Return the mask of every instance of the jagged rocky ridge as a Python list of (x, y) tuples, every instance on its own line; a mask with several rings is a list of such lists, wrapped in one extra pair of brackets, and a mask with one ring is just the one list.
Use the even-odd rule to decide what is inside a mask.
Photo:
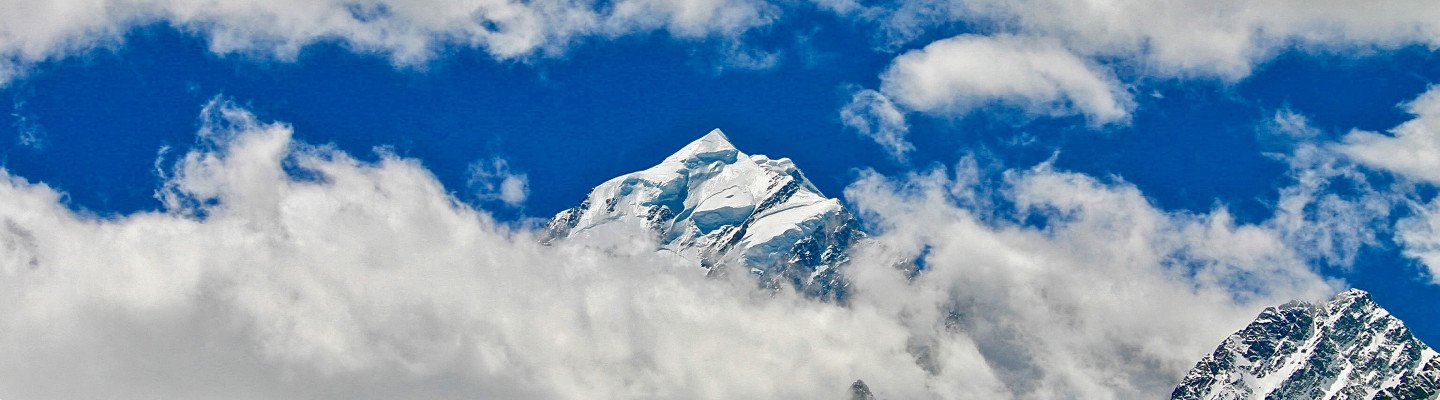
[(589, 235), (628, 235), (638, 231), (653, 234), (660, 244), (659, 251), (680, 257), (717, 273), (726, 267), (743, 266), (768, 286), (777, 287), (785, 282), (810, 295), (825, 298), (840, 298), (845, 288), (837, 267), (847, 260), (847, 250), (862, 234), (853, 216), (837, 200), (825, 197), (787, 158), (773, 159), (763, 155), (748, 155), (736, 149), (718, 128), (686, 146), (653, 167), (611, 179), (595, 188), (579, 206), (560, 212), (546, 224), (544, 240), (549, 241)]
[(1199, 362), (1171, 394), (1175, 399), (1440, 399), (1440, 358), (1435, 351), (1414, 337), (1402, 322), (1374, 303), (1367, 292), (1351, 289), (1322, 304), (1294, 302), (1264, 310), (1251, 324), (1229, 337), (1212, 353)]

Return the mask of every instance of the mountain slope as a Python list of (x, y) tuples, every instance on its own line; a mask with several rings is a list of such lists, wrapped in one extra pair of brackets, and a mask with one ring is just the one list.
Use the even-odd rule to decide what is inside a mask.
[(734, 147), (717, 128), (648, 169), (616, 177), (594, 188), (579, 206), (560, 212), (546, 224), (546, 241), (583, 236), (625, 235), (643, 231), (655, 235), (661, 250), (717, 272), (717, 266), (743, 265), (768, 285), (777, 286), (785, 281), (806, 293), (821, 297), (837, 297), (844, 291), (836, 267), (846, 260), (846, 250), (861, 234), (852, 215), (836, 200), (826, 197), (787, 159), (745, 154)]
[(1203, 359), (1191, 370), (1172, 394), (1173, 399), (1430, 399), (1440, 397), (1440, 355), (1412, 335), (1402, 322), (1374, 303), (1366, 292), (1354, 289), (1339, 294), (1324, 304), (1296, 302), (1266, 309), (1250, 325), (1226, 339), (1214, 352)]

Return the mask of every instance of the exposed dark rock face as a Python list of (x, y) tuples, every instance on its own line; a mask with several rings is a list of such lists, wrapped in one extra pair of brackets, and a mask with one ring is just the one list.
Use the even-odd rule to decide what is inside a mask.
[(1366, 292), (1351, 289), (1322, 304), (1295, 302), (1266, 309), (1248, 326), (1231, 336), (1192, 369), (1172, 394), (1173, 399), (1431, 399), (1440, 397), (1440, 355), (1412, 335), (1402, 322), (1374, 303)]

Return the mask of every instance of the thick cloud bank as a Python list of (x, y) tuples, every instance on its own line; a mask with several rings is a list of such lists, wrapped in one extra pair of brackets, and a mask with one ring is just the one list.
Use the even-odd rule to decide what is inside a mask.
[[(1150, 205), (1135, 187), (1042, 167), (1007, 172), (999, 185), (982, 184), (969, 158), (955, 168), (902, 177), (865, 176), (846, 192), (876, 232), (851, 263), (855, 294), (847, 306), (811, 301), (790, 293), (766, 293), (741, 277), (709, 279), (698, 268), (655, 257), (645, 241), (539, 245), (529, 230), (508, 226), (459, 201), (418, 162), (381, 152), (377, 162), (363, 162), (332, 148), (295, 142), (288, 125), (260, 122), (244, 110), (219, 102), (207, 107), (200, 145), (163, 169), (162, 211), (100, 217), (67, 208), (63, 192), (7, 173), (0, 184), (0, 362), (0, 394), (7, 398), (841, 398), (857, 378), (883, 398), (1138, 398), (1163, 396), (1202, 354), (1264, 306), (1295, 298), (1321, 298), (1335, 287), (1311, 272), (1274, 228), (1235, 224), (1222, 209), (1205, 215), (1167, 213)], [(902, 267), (917, 259), (922, 271), (911, 278)]]

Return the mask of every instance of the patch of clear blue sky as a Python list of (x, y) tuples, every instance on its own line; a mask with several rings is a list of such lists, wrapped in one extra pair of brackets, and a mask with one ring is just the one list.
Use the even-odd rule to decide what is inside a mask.
[[(296, 62), (276, 63), (207, 54), (204, 41), (158, 25), (132, 31), (123, 47), (41, 65), (29, 78), (2, 90), (0, 109), (11, 111), (0, 145), (0, 161), (11, 173), (68, 191), (72, 206), (108, 215), (156, 208), (154, 162), (162, 145), (182, 150), (194, 144), (199, 108), (217, 94), (234, 100), (267, 119), (294, 124), (299, 141), (332, 144), (364, 159), (373, 159), (373, 146), (390, 146), (400, 155), (420, 159), (444, 184), (466, 201), (466, 167), (474, 161), (500, 155), (530, 178), (531, 196), (522, 211), (487, 204), (500, 218), (545, 217), (579, 202), (590, 188), (613, 176), (647, 167), (712, 128), (722, 128), (744, 152), (793, 158), (824, 193), (838, 196), (860, 167), (891, 174), (957, 161), (962, 154), (976, 153), (1009, 167), (1027, 167), (1046, 160), (1058, 149), (1057, 167), (1103, 177), (1118, 176), (1134, 184), (1163, 209), (1203, 212), (1223, 203), (1244, 223), (1266, 218), (1285, 179), (1285, 166), (1261, 154), (1270, 150), (1256, 133), (1257, 125), (1284, 107), (1304, 115), (1332, 137), (1355, 127), (1381, 131), (1409, 118), (1394, 105), (1417, 95), (1440, 77), (1440, 65), (1421, 48), (1356, 60), (1290, 53), (1260, 67), (1254, 76), (1232, 86), (1200, 81), (1143, 80), (1133, 89), (1139, 104), (1131, 126), (1099, 131), (1086, 128), (1080, 118), (1042, 119), (1021, 123), (1002, 112), (962, 119), (913, 118), (911, 139), (918, 149), (907, 164), (889, 160), (878, 146), (843, 129), (836, 112), (849, 98), (848, 86), (877, 87), (877, 76), (895, 53), (874, 50), (870, 38), (853, 25), (823, 16), (789, 19), (754, 38), (762, 49), (785, 51), (780, 65), (765, 71), (716, 70), (718, 43), (677, 43), (657, 34), (576, 45), (564, 58), (531, 63), (495, 62), (479, 51), (456, 50), (420, 71), (396, 70), (381, 57), (353, 54), (332, 44), (310, 47)], [(1428, 343), (1440, 343), (1440, 317), (1434, 307), (1440, 288), (1420, 282), (1415, 264), (1388, 245), (1366, 251), (1352, 271), (1335, 271), (1402, 318)], [(25, 147), (16, 140), (24, 123), (43, 127), (43, 146)]]

